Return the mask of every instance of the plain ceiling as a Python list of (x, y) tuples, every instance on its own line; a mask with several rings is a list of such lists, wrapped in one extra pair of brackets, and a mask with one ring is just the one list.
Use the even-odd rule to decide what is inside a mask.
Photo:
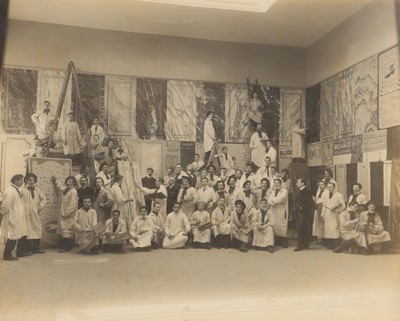
[(309, 46), (373, 0), (277, 0), (273, 6), (265, 13), (259, 13), (194, 7), (146, 2), (134, 0), (42, 0), (38, 1), (26, 0), (10, 0), (9, 19), (24, 20), (99, 29), (182, 37), (223, 41), (305, 47)]

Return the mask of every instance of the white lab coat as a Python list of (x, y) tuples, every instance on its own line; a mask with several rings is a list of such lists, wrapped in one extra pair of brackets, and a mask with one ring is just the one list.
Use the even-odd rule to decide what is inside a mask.
[(64, 149), (64, 154), (67, 155), (71, 155), (80, 154), (81, 150), (80, 149), (81, 135), (78, 124), (76, 122), (72, 121), (68, 121), (64, 124), (62, 132), (62, 137), (63, 143), (67, 143), (63, 145)]
[(340, 231), (339, 214), (345, 209), (345, 205), (344, 198), (342, 194), (338, 192), (334, 192), (331, 199), (328, 193), (328, 197), (323, 204), (322, 214), (321, 214), (324, 218), (325, 223), (324, 224), (324, 238), (333, 239), (340, 238)]
[(254, 246), (261, 247), (274, 246), (274, 232), (273, 228), (274, 224), (273, 216), (270, 210), (267, 210), (266, 214), (262, 220), (262, 215), (261, 210), (257, 210), (257, 211), (253, 220), (253, 240), (252, 245)]
[(147, 216), (143, 218), (142, 216), (137, 216), (133, 221), (130, 230), (130, 234), (138, 240), (132, 239), (131, 238), (130, 242), (134, 248), (142, 248), (151, 246), (151, 239), (152, 241), (154, 227), (153, 220)]
[(123, 219), (119, 218), (118, 224), (116, 229), (114, 233), (113, 230), (113, 222), (112, 218), (111, 218), (106, 221), (105, 225), (106, 227), (105, 232), (103, 238), (103, 244), (117, 244), (121, 245), (125, 244), (125, 239), (121, 238), (117, 237), (120, 236), (126, 233), (127, 233), (127, 227), (125, 222)]
[(0, 235), (1, 235), (8, 239), (13, 240), (17, 240), (22, 237), (27, 235), (27, 220), (23, 205), (22, 200), (20, 196), (18, 186), (12, 185), (7, 187), (4, 193), (4, 196), (0, 211), (3, 216), (3, 219), (1, 223)]
[(181, 208), (180, 211), (184, 213), (187, 217), (189, 220), (195, 209), (195, 204), (197, 201), (196, 194), (196, 190), (192, 187), (188, 187), (185, 195), (183, 197), (184, 188), (182, 187), (179, 191), (177, 198), (177, 202), (181, 204)]
[(344, 211), (339, 214), (340, 230), (341, 239), (346, 240), (355, 239), (358, 245), (359, 246), (367, 248), (368, 245), (365, 233), (358, 231), (357, 230), (359, 219), (360, 218), (356, 218), (353, 220), (351, 220), (351, 213), (347, 210)]
[(74, 224), (75, 216), (77, 212), (78, 208), (78, 197), (76, 189), (74, 188), (69, 189), (64, 196), (65, 187), (62, 187), (60, 183), (56, 180), (56, 185), (58, 192), (61, 196), (61, 208), (59, 217), (58, 222), (57, 230), (57, 234), (61, 235), (61, 237), (66, 238), (74, 238)]
[(215, 129), (213, 123), (211, 119), (207, 118), (204, 123), (204, 152), (212, 151), (211, 150), (216, 140), (216, 136)]
[(114, 200), (112, 211), (115, 210), (119, 210), (120, 212), (120, 216), (127, 224), (129, 228), (132, 222), (132, 219), (129, 212), (129, 207), (127, 203), (128, 198), (126, 198), (121, 188), (118, 183), (114, 183), (110, 190), (112, 196)]
[(201, 211), (195, 211), (192, 216), (190, 222), (192, 226), (193, 240), (194, 242), (205, 243), (209, 243), (210, 241), (211, 236), (211, 232), (210, 228), (199, 230), (198, 227), (205, 224), (210, 223), (210, 214), (205, 210)]
[(167, 214), (167, 198), (168, 194), (167, 190), (164, 185), (160, 185), (160, 187), (155, 189), (151, 189), (144, 187), (140, 187), (140, 188), (146, 195), (157, 194), (161, 193), (161, 194), (165, 196), (163, 198), (159, 198), (155, 197), (152, 203), (152, 208), (155, 201), (159, 203), (160, 203), (160, 210), (158, 216), (165, 222)]
[(252, 151), (251, 154), (251, 161), (260, 168), (263, 165), (264, 157), (266, 149), (265, 142), (268, 138), (267, 134), (263, 132), (261, 134), (261, 139), (259, 136), (258, 132), (255, 132), (251, 137), (249, 146)]
[(25, 213), (27, 216), (27, 239), (40, 239), (42, 236), (42, 224), (41, 219), (39, 213), (44, 207), (47, 201), (45, 196), (36, 186), (34, 192), (34, 198), (32, 198), (31, 192), (27, 186), (23, 186), (20, 190)]
[(230, 213), (229, 209), (225, 207), (224, 209), (220, 208), (221, 207), (216, 207), (212, 213), (211, 217), (211, 221), (212, 225), (211, 230), (214, 236), (216, 236), (220, 234), (223, 235), (229, 235), (231, 231), (230, 218)]
[(323, 203), (328, 199), (329, 195), (329, 193), (327, 189), (325, 189), (322, 193), (321, 197), (318, 197), (321, 191), (319, 187), (315, 196), (315, 201), (316, 207), (314, 212), (313, 229), (312, 235), (315, 236), (320, 239), (324, 237), (324, 220), (322, 216), (321, 217), (323, 207)]
[(282, 237), (287, 237), (288, 219), (288, 195), (287, 190), (282, 187), (279, 191), (275, 197), (275, 191), (271, 192), (267, 202), (271, 205), (270, 210), (271, 210), (274, 223), (273, 230), (274, 228), (275, 235)]
[(306, 156), (305, 149), (305, 134), (306, 130), (305, 128), (301, 128), (297, 125), (293, 128), (292, 137), (292, 158), (301, 158), (305, 159), (305, 154)]

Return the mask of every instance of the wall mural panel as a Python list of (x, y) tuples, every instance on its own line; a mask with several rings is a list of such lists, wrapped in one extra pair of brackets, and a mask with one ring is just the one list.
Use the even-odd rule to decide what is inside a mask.
[(306, 133), (306, 139), (307, 143), (314, 143), (320, 141), (320, 114), (321, 92), (321, 88), (320, 83), (306, 90), (306, 120), (305, 124), (308, 129)]
[(337, 125), (337, 134), (339, 135), (351, 133), (353, 132), (354, 122), (354, 115), (352, 107), (352, 98), (353, 94), (352, 92), (353, 88), (350, 84), (352, 79), (352, 67), (343, 71), (336, 76), (336, 80), (334, 100), (335, 106), (335, 122)]
[(400, 47), (395, 47), (379, 55), (379, 128), (387, 128), (400, 125), (400, 88), (399, 84), (400, 74)]
[(196, 83), (191, 81), (177, 81), (169, 80), (167, 84), (167, 112), (165, 126), (166, 140), (173, 140), (194, 141), (196, 138)]
[(376, 55), (357, 64), (353, 68), (352, 81), (349, 83), (352, 88), (352, 107), (354, 111), (355, 124), (354, 129), (354, 133), (357, 135), (363, 134), (367, 132), (378, 130), (378, 60)]
[(335, 90), (334, 92), (335, 86), (334, 82), (335, 81), (331, 80), (321, 84), (321, 116), (320, 120), (321, 130), (321, 138), (333, 137), (334, 133), (334, 114)]
[(208, 111), (214, 111), (214, 117), (213, 121), (217, 140), (221, 142), (225, 141), (225, 85), (220, 83), (210, 83), (196, 82), (196, 103), (197, 107), (196, 118), (197, 133), (196, 137), (198, 142), (203, 142), (204, 138), (204, 122)]
[(167, 97), (167, 80), (144, 78), (137, 78), (137, 130), (139, 138), (148, 140), (165, 139), (165, 134), (164, 125), (166, 117)]
[(12, 68), (3, 68), (2, 73), (2, 92), (1, 119), (2, 131), (8, 134), (34, 134), (34, 125), (31, 120), (31, 116), (36, 110), (37, 97), (38, 79), (38, 73), (36, 70)]
[(133, 78), (125, 77), (107, 77), (108, 93), (107, 97), (108, 103), (108, 135), (127, 136), (132, 135), (132, 128), (135, 128), (134, 123), (135, 125), (134, 117), (136, 110), (136, 80)]
[(248, 142), (252, 132), (250, 128), (248, 115), (249, 107), (249, 103), (248, 90), (247, 85), (243, 84), (225, 84), (225, 108), (226, 132), (225, 130), (226, 141), (230, 142), (241, 143)]
[(282, 114), (281, 122), (282, 126), (281, 136), (280, 143), (282, 145), (286, 143), (291, 146), (292, 136), (292, 132), (297, 120), (301, 118), (302, 114), (303, 96), (304, 98), (303, 91), (298, 89), (282, 89), (281, 92)]

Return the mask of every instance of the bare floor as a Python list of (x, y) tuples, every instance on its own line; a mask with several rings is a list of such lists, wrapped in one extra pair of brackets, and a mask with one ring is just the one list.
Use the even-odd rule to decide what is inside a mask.
[(364, 320), (400, 320), (400, 254), (363, 256), (346, 254), (335, 254), (317, 245), (313, 245), (309, 251), (293, 252), (293, 245), (287, 249), (278, 248), (274, 254), (252, 250), (245, 254), (233, 249), (211, 249), (153, 250), (147, 253), (133, 253), (127, 248), (123, 254), (110, 254), (102, 253), (96, 256), (83, 254), (76, 251), (60, 254), (51, 249), (45, 254), (30, 256), (15, 262), (0, 261), (0, 320), (38, 320), (42, 321), (55, 320), (59, 321), (98, 320), (250, 320)]

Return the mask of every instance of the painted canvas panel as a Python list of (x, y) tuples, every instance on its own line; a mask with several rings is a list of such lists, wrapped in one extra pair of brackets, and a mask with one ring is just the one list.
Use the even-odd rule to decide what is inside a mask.
[(363, 140), (363, 135), (355, 135), (357, 136), (352, 136), (351, 141), (351, 163), (355, 163), (362, 162), (363, 160), (363, 154), (362, 150)]
[(400, 47), (397, 46), (379, 55), (379, 128), (387, 128), (400, 125), (400, 87), (399, 83), (400, 75)]
[(394, 238), (393, 243), (397, 247), (400, 243), (400, 224), (399, 226), (400, 218), (400, 160), (393, 160), (392, 165), (392, 177), (390, 191), (390, 215), (389, 219), (390, 225), (390, 229), (389, 231)]
[[(346, 200), (348, 196), (347, 185), (346, 165), (344, 164), (340, 164), (342, 165), (336, 165), (336, 174), (337, 190), (341, 192)], [(351, 190), (350, 193), (351, 195)]]
[(314, 143), (320, 141), (320, 113), (321, 93), (321, 89), (320, 84), (318, 84), (306, 90), (306, 126), (308, 129), (306, 133), (306, 139), (307, 143)]
[(309, 166), (320, 166), (321, 164), (321, 150), (320, 152), (321, 144), (319, 143), (314, 143), (312, 144), (308, 144), (307, 147), (307, 162)]
[(337, 134), (341, 135), (353, 132), (354, 122), (354, 116), (352, 106), (352, 91), (353, 89), (351, 85), (352, 75), (352, 68), (349, 68), (339, 73), (336, 77), (335, 96), (334, 102), (335, 104), (337, 130)]
[(165, 134), (167, 140), (177, 140), (194, 141), (196, 138), (196, 83), (191, 81), (175, 81), (169, 80), (167, 84), (167, 111), (165, 125)]
[(34, 126), (31, 120), (31, 115), (36, 111), (38, 80), (38, 73), (36, 70), (13, 68), (2, 68), (2, 100), (1, 117), (2, 131), (8, 134), (34, 134)]
[(376, 55), (353, 66), (352, 80), (350, 83), (352, 90), (352, 106), (354, 113), (354, 118), (355, 122), (354, 127), (354, 133), (357, 135), (363, 134), (367, 132), (378, 130), (378, 60)]
[(144, 177), (146, 174), (146, 169), (150, 167), (154, 169), (154, 177), (162, 176), (164, 174), (165, 162), (163, 157), (163, 153), (165, 142), (161, 141), (141, 141), (138, 145), (139, 145), (137, 159), (138, 157), (139, 165), (140, 177)]
[(230, 142), (241, 143), (248, 142), (250, 137), (252, 133), (249, 123), (248, 113), (249, 109), (249, 103), (248, 90), (247, 85), (243, 84), (225, 84), (225, 109), (226, 131), (226, 141)]
[(327, 140), (329, 141), (322, 141), (320, 147), (321, 162), (323, 165), (330, 166), (333, 164), (333, 141)]
[(263, 116), (263, 127), (266, 131), (271, 141), (274, 146), (279, 146), (280, 128), (280, 111), (281, 107), (280, 96), (280, 88), (276, 87), (260, 86), (260, 90), (261, 94), (260, 99), (264, 107)]
[(281, 139), (280, 143), (284, 144), (285, 142), (290, 144), (292, 140), (292, 132), (297, 120), (301, 118), (302, 113), (302, 109), (303, 91), (298, 89), (281, 89), (281, 99), (282, 107), (281, 116), (282, 114), (281, 122), (282, 126), (281, 135)]
[[(78, 122), (81, 127), (83, 122), (89, 123), (95, 118), (103, 119), (102, 115), (106, 114), (105, 113), (104, 94), (105, 86), (105, 77), (101, 75), (83, 74), (78, 74), (78, 82), (81, 98), (83, 110), (83, 119), (81, 119), (80, 115), (77, 111)], [(72, 95), (72, 107), (75, 111), (78, 106), (78, 100), (75, 82), (73, 78)]]
[(138, 136), (142, 139), (152, 140), (165, 139), (165, 134), (164, 125), (166, 117), (167, 95), (167, 80), (144, 78), (139, 78), (137, 81), (137, 127)]
[(107, 97), (108, 103), (108, 135), (127, 136), (132, 134), (132, 128), (135, 128), (134, 116), (136, 109), (136, 80), (132, 78), (114, 77), (107, 77), (107, 87), (108, 93)]
[(321, 138), (330, 137), (334, 135), (334, 102), (335, 100), (334, 81), (330, 81), (322, 84), (321, 87), (321, 117), (320, 121), (321, 125)]
[(196, 107), (197, 105), (196, 118), (197, 133), (196, 135), (197, 141), (204, 142), (204, 122), (208, 111), (214, 111), (214, 117), (213, 122), (216, 134), (217, 141), (223, 142), (225, 139), (225, 85), (220, 83), (212, 83), (196, 82)]

